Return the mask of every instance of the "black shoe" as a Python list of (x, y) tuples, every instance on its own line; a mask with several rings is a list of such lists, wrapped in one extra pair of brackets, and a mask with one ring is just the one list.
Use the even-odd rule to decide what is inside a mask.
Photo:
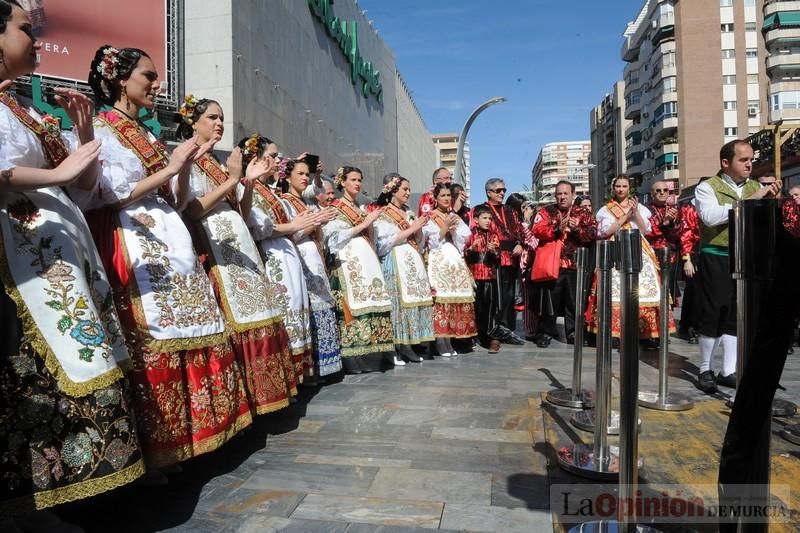
[(566, 340), (567, 344), (572, 345), (576, 344), (575, 343), (575, 337), (574, 333), (569, 333), (571, 334), (567, 335)]
[(723, 376), (721, 372), (717, 377), (717, 384), (720, 385), (732, 388), (736, 388), (736, 374), (735, 372), (728, 375), (729, 376)]
[(698, 343), (698, 337), (694, 336), (691, 336), (687, 341), (687, 343), (693, 345), (697, 345)]
[(550, 344), (552, 339), (549, 335), (543, 334), (541, 334), (537, 336), (537, 338), (536, 343), (537, 347), (544, 348), (549, 347)]
[(712, 393), (718, 390), (717, 384), (713, 372), (709, 370), (701, 373), (698, 378), (698, 388), (704, 392), (708, 393)]
[(787, 355), (790, 355), (794, 353), (794, 348), (790, 346), (787, 351)]
[(509, 338), (504, 341), (505, 343), (515, 345), (524, 345), (525, 343), (526, 342), (515, 334), (512, 334)]
[(646, 339), (641, 341), (641, 346), (643, 350), (648, 351), (657, 351), (659, 346), (659, 341), (655, 339)]

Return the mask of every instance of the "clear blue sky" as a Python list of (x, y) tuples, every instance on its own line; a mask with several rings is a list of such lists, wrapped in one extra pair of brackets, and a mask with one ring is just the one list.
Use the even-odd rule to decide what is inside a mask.
[(621, 60), (622, 32), (643, 5), (643, 0), (465, 0), (448, 2), (425, 0), (359, 0), (359, 5), (394, 52), (399, 70), (406, 81), (430, 131), (434, 133), (459, 133), (470, 112), (480, 103), (493, 96), (506, 96), (508, 101), (486, 110), (472, 126), (468, 139), (471, 146), (473, 193), (472, 203), (483, 197), (482, 184), (488, 176), (502, 176), (511, 190), (520, 190), (523, 184), (530, 186), (530, 173), (542, 144), (553, 141), (589, 139), (589, 112), (621, 77), (624, 64)]

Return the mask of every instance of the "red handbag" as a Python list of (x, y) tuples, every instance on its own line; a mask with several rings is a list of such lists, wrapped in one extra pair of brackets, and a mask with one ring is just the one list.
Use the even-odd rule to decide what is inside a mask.
[(531, 273), (531, 279), (535, 282), (539, 282), (554, 281), (558, 279), (560, 268), (561, 254), (563, 247), (563, 242), (560, 238), (546, 243), (538, 247), (535, 252), (535, 256)]

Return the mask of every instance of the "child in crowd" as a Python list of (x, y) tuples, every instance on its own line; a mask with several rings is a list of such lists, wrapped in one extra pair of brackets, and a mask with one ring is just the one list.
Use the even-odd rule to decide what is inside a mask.
[(495, 316), (498, 308), (498, 290), (496, 278), (496, 271), (499, 264), (499, 250), (500, 244), (497, 236), (489, 231), (492, 219), (492, 215), (489, 207), (485, 205), (475, 207), (473, 215), (476, 224), (465, 245), (465, 259), (476, 283), (476, 320), (478, 328), (478, 340), (481, 346), (488, 348), (489, 353), (498, 353), (500, 345), (500, 339), (496, 332)]

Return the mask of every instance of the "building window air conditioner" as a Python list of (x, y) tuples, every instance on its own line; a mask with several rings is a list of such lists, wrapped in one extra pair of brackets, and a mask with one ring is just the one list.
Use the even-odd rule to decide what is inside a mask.
[(749, 108), (748, 111), (748, 117), (752, 117), (750, 118), (756, 117), (758, 112), (757, 109), (753, 108)]
[(649, 118), (649, 112), (644, 112), (641, 114), (642, 118)]

